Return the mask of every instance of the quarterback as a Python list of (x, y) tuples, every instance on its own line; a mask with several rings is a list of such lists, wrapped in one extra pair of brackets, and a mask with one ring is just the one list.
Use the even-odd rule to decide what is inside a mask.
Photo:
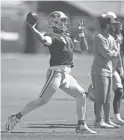
[[(34, 13), (29, 13), (27, 16), (27, 22), (32, 30), (35, 34), (38, 39), (43, 43), (45, 47), (48, 47), (50, 54), (50, 66), (48, 69), (46, 76), (46, 82), (41, 91), (38, 98), (30, 102), (20, 111), (16, 114), (8, 116), (8, 121), (6, 125), (6, 131), (10, 131), (11, 132), (15, 126), (20, 120), (20, 119), (28, 113), (35, 109), (44, 105), (49, 102), (52, 97), (57, 90), (59, 88), (68, 94), (76, 99), (76, 110), (77, 114), (78, 122), (76, 129), (76, 132), (79, 133), (83, 131), (86, 131), (93, 134), (96, 134), (96, 132), (90, 129), (87, 125), (85, 121), (86, 109), (86, 95), (84, 90), (78, 83), (70, 74), (71, 68), (74, 67), (73, 60), (73, 51), (75, 47), (73, 40), (70, 37), (70, 26), (69, 19), (63, 12), (59, 11), (55, 11), (51, 13), (50, 14), (48, 19), (49, 27), (53, 29), (53, 32), (48, 33), (44, 33), (44, 34), (38, 31), (36, 27), (37, 21), (37, 15)], [(74, 41), (79, 43), (81, 43), (81, 50), (87, 50), (87, 44), (83, 30), (79, 28), (79, 32), (78, 36), (80, 37), (79, 41)], [(32, 19), (36, 19), (35, 22), (32, 22), (31, 18)]]

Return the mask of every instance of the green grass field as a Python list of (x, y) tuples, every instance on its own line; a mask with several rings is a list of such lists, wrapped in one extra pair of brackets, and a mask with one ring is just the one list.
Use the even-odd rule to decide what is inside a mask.
[[(75, 100), (60, 90), (56, 92), (52, 99), (48, 104), (43, 107), (39, 108), (25, 116), (21, 121), (15, 128), (12, 133), (6, 133), (2, 130), (7, 120), (7, 116), (11, 114), (16, 113), (22, 109), (27, 102), (32, 100), (36, 98), (39, 94), (43, 85), (45, 82), (45, 76), (48, 66), (48, 62), (49, 56), (41, 55), (29, 55), (15, 54), (17, 55), (9, 54), (5, 54), (1, 56), (1, 98), (2, 105), (1, 106), (1, 130), (2, 128), (1, 139), (4, 140), (84, 140), (82, 139), (89, 140), (124, 140), (124, 125), (119, 129), (112, 129), (114, 130), (108, 129), (109, 130), (103, 129), (99, 129), (93, 128), (94, 115), (93, 114), (93, 103), (87, 99), (87, 122), (90, 127), (98, 132), (98, 135), (78, 134), (75, 133), (76, 120), (77, 120), (75, 105)], [(86, 91), (91, 80), (90, 75), (90, 70), (93, 58), (92, 56), (80, 55), (79, 56), (75, 55), (74, 59), (75, 65), (71, 73), (77, 80), (82, 86)], [(124, 118), (124, 101), (121, 108), (121, 114)], [(111, 110), (111, 118), (113, 117), (112, 108)]]

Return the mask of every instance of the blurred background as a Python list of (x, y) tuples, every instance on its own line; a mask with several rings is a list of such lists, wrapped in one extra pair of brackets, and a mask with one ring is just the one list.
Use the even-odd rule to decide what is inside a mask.
[(48, 53), (48, 52), (47, 48), (42, 47), (42, 44), (35, 38), (33, 34), (28, 27), (25, 21), (26, 16), (29, 11), (33, 11), (39, 14), (39, 29), (42, 31), (47, 31), (51, 30), (47, 28), (47, 17), (49, 13), (53, 11), (58, 10), (65, 12), (69, 17), (71, 21), (72, 29), (71, 29), (74, 34), (75, 32), (77, 27), (77, 23), (79, 19), (83, 19), (84, 20), (86, 36), (88, 41), (89, 49), (88, 53), (92, 53), (93, 36), (98, 30), (98, 19), (101, 13), (108, 12), (106, 11), (111, 11), (115, 12), (123, 24), (124, 26), (124, 0), (112, 1), (62, 1), (33, 1), (11, 0), (5, 1), (7, 0), (2, 0), (1, 3), (1, 31), (0, 35), (1, 43), (1, 52), (4, 53), (9, 52), (14, 53), (18, 52), (19, 53)]

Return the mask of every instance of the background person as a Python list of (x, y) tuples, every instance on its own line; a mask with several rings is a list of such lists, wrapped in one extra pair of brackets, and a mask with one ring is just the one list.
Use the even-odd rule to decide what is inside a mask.
[[(111, 25), (116, 23), (116, 21), (112, 15), (108, 17), (107, 18), (106, 14), (102, 14), (100, 20), (100, 25), (101, 31), (97, 34), (95, 38), (94, 53), (94, 58), (91, 71), (93, 87), (94, 87), (95, 103), (94, 102), (96, 118), (95, 123), (94, 122), (95, 127), (106, 128), (112, 128), (116, 127), (116, 124), (115, 124), (111, 121), (109, 116), (110, 110), (111, 91), (112, 89), (112, 72), (113, 68), (112, 63), (112, 59), (118, 58), (120, 53), (119, 52), (117, 49), (117, 47), (114, 38), (109, 34), (109, 30)], [(104, 113), (104, 122), (101, 116), (102, 111), (102, 107), (103, 107)]]

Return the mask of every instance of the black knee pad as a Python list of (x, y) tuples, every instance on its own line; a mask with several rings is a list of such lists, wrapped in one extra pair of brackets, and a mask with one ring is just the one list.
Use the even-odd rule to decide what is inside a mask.
[(115, 91), (115, 96), (116, 100), (120, 100), (123, 93), (123, 88), (117, 88)]

